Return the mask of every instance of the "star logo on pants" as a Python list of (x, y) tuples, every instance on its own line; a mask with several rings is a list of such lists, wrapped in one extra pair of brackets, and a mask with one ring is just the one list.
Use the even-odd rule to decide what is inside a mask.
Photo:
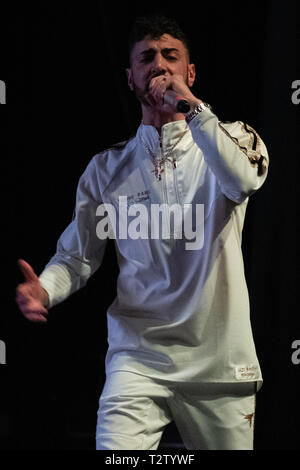
[(250, 428), (251, 428), (252, 424), (252, 421), (254, 417), (254, 413), (250, 413), (252, 414), (244, 415), (244, 419), (248, 420)]

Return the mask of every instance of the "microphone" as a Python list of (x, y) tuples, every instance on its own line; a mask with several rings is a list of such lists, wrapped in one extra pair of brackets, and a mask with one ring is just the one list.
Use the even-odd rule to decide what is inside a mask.
[(167, 89), (164, 95), (164, 103), (169, 105), (170, 106), (176, 111), (182, 113), (186, 113), (191, 110), (190, 109), (190, 105), (187, 100), (182, 97), (177, 93), (170, 89)]

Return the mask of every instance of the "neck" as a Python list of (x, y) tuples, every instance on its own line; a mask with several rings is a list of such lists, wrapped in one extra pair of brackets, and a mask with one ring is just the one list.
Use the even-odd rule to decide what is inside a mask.
[(161, 129), (164, 124), (185, 119), (185, 115), (181, 113), (164, 113), (150, 107), (142, 105), (142, 123), (145, 125), (151, 125), (155, 127), (160, 136), (161, 134)]

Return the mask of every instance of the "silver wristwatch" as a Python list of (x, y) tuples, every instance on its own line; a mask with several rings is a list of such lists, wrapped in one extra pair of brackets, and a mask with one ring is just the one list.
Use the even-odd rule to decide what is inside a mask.
[(197, 115), (206, 109), (211, 109), (211, 106), (207, 103), (202, 102), (195, 108), (187, 113), (185, 117), (187, 123), (188, 123)]

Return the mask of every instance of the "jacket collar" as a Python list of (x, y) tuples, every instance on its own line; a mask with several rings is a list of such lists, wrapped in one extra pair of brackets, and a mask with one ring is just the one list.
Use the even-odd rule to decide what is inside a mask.
[(141, 144), (144, 142), (153, 153), (157, 153), (161, 144), (164, 153), (173, 147), (184, 133), (185, 134), (181, 141), (177, 144), (176, 149), (183, 148), (183, 142), (186, 138), (191, 136), (191, 133), (187, 124), (185, 120), (181, 120), (163, 124), (161, 131), (161, 139), (155, 127), (151, 125), (144, 125), (142, 122), (137, 131), (137, 135), (138, 139)]

